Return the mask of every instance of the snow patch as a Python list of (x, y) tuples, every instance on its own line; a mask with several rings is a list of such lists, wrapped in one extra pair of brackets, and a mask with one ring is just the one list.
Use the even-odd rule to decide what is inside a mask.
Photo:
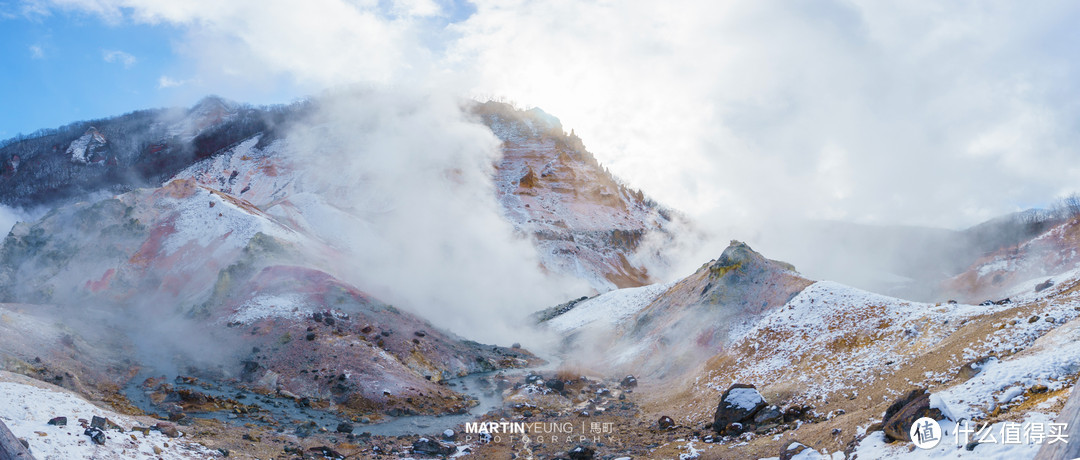
[(600, 325), (613, 326), (632, 316), (646, 307), (662, 294), (672, 287), (674, 283), (655, 284), (639, 287), (614, 290), (582, 302), (569, 311), (550, 320), (546, 323), (550, 328), (563, 333), (596, 323)]
[[(199, 444), (169, 438), (156, 430), (144, 435), (140, 432), (128, 431), (134, 426), (149, 426), (134, 418), (121, 415), (109, 410), (100, 408), (72, 393), (59, 389), (46, 388), (41, 383), (19, 382), (25, 378), (4, 372), (0, 374), (0, 417), (16, 437), (24, 439), (29, 443), (32, 455), (42, 460), (156, 458), (173, 459), (206, 458), (220, 458), (218, 454)], [(93, 416), (101, 416), (125, 429), (124, 433), (112, 430), (105, 431), (108, 438), (103, 446), (92, 443), (79, 424), (79, 419), (91, 420)], [(54, 426), (47, 423), (50, 419), (62, 416), (68, 418), (67, 426)], [(163, 451), (157, 455), (153, 450), (155, 446)]]
[(317, 308), (307, 303), (303, 295), (295, 294), (285, 295), (259, 295), (240, 306), (230, 319), (232, 321), (248, 324), (255, 321), (267, 318), (302, 318), (310, 315)]

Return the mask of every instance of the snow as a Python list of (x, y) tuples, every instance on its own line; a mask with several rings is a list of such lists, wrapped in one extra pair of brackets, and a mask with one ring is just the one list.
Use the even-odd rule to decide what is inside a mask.
[(958, 418), (973, 418), (999, 404), (1004, 404), (1022, 396), (1025, 390), (1036, 383), (1046, 384), (1051, 391), (1067, 386), (1067, 379), (1080, 371), (1080, 326), (1068, 323), (1048, 334), (1026, 350), (1003, 360), (991, 359), (984, 364), (978, 374), (966, 381), (937, 393)]
[(264, 294), (255, 297), (240, 306), (229, 320), (247, 324), (259, 320), (269, 318), (302, 318), (310, 315), (316, 308), (306, 302), (305, 297), (299, 294), (269, 295)]
[[(958, 330), (966, 320), (1015, 308), (1017, 303), (983, 306), (956, 304), (939, 305), (906, 301), (863, 291), (834, 282), (822, 281), (809, 286), (784, 306), (770, 312), (746, 332), (733, 328), (732, 340), (762, 350), (752, 358), (739, 358), (740, 370), (732, 375), (712, 375), (709, 385), (720, 392), (735, 381), (762, 381), (782, 375), (803, 359), (813, 356), (815, 350), (827, 350), (831, 344), (844, 342), (861, 335), (870, 343), (852, 350), (844, 359), (826, 359), (802, 377), (819, 382), (807, 390), (807, 397), (825, 396), (837, 391), (848, 391), (888, 376), (886, 361), (901, 364), (919, 354), (917, 344), (933, 344)], [(1041, 379), (1055, 379), (1075, 372), (1080, 361), (1080, 341), (1064, 344), (1050, 356), (1029, 358), (1012, 357), (1010, 364), (999, 373), (989, 369), (965, 384), (964, 395), (945, 393), (941, 396), (957, 417), (970, 417), (976, 410), (972, 402), (985, 405), (988, 397), (1015, 383), (1032, 384)], [(1039, 320), (1029, 324), (1027, 316), (1003, 320), (1016, 323), (1006, 325), (964, 350), (956, 350), (958, 358), (969, 361), (995, 354), (1008, 354), (1028, 347), (1040, 337), (1078, 315), (1074, 307), (1080, 305), (1076, 294), (1039, 305)], [(955, 374), (952, 370), (941, 373), (927, 373), (925, 384), (949, 382)], [(1056, 318), (1054, 323), (1043, 321), (1048, 315)], [(880, 337), (894, 337), (899, 340), (881, 341)]]
[(729, 406), (733, 406), (748, 411), (752, 410), (764, 401), (761, 395), (757, 390), (749, 388), (735, 388), (730, 391), (728, 395), (724, 400)]
[[(140, 432), (128, 431), (132, 426), (150, 426), (150, 420), (143, 422), (133, 417), (124, 416), (109, 410), (100, 408), (66, 390), (6, 372), (0, 372), (0, 417), (16, 437), (27, 440), (30, 445), (31, 455), (40, 460), (153, 458), (175, 459), (198, 458), (216, 458), (221, 456), (199, 444), (170, 438), (159, 432), (151, 431), (145, 435)], [(125, 429), (124, 433), (112, 430), (105, 431), (108, 438), (102, 446), (92, 443), (79, 423), (79, 419), (91, 420), (93, 416), (101, 416)], [(47, 425), (48, 420), (59, 416), (67, 417), (68, 422), (66, 426)], [(155, 446), (163, 450), (159, 456), (153, 450)]]
[(680, 454), (679, 459), (682, 460), (687, 460), (696, 459), (701, 458), (702, 450), (696, 448), (693, 441), (690, 441), (683, 447), (687, 452)]
[(70, 144), (66, 150), (66, 154), (71, 155), (71, 161), (84, 164), (89, 162), (88, 154), (91, 149), (90, 143), (102, 144), (105, 142), (104, 138), (95, 131), (90, 130)]
[[(289, 238), (291, 234), (285, 227), (278, 225), (268, 217), (255, 210), (242, 209), (229, 200), (200, 188), (198, 195), (179, 199), (169, 199), (157, 205), (177, 212), (174, 226), (175, 232), (168, 236), (162, 244), (166, 254), (172, 254), (187, 245), (193, 243), (200, 247), (206, 248), (215, 243), (221, 243), (214, 248), (216, 253), (206, 256), (211, 259), (220, 257), (219, 251), (239, 250), (245, 247), (258, 232), (279, 238)], [(215, 203), (212, 208), (208, 203)]]
[(577, 329), (587, 325), (598, 325), (613, 326), (625, 319), (630, 317), (646, 307), (662, 294), (672, 287), (674, 283), (655, 284), (639, 287), (614, 290), (582, 302), (569, 311), (550, 320), (546, 323), (550, 328), (563, 333)]
[(1006, 258), (998, 257), (992, 261), (979, 267), (977, 273), (979, 277), (982, 277), (993, 272), (1007, 270), (1009, 267), (1009, 262)]
[[(957, 423), (944, 420), (941, 424), (943, 435), (941, 442), (933, 449), (917, 449), (909, 451), (911, 444), (906, 442), (886, 443), (883, 432), (877, 431), (872, 433), (858, 443), (854, 453), (860, 459), (936, 459), (947, 458), (951, 459), (1010, 460), (1034, 457), (1042, 445), (1033, 443), (1013, 443), (1005, 444), (999, 435), (1005, 422), (995, 423), (988, 428), (988, 432), (996, 439), (994, 443), (986, 442), (980, 443), (970, 451), (965, 449), (965, 435), (956, 433)], [(1053, 416), (1037, 412), (1030, 412), (1022, 423), (1027, 424), (1047, 424), (1053, 421)], [(968, 429), (980, 429), (983, 425), (960, 425)], [(968, 434), (967, 441), (975, 440), (976, 436)]]

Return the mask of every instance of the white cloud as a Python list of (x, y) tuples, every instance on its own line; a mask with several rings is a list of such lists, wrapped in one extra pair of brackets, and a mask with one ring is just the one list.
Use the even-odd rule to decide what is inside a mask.
[[(1010, 2), (941, 3), (830, 1), (801, 4), (771, 1), (700, 2), (479, 0), (469, 20), (446, 27), (439, 4), (428, 1), (367, 2), (313, 0), (300, 9), (285, 1), (55, 0), (60, 6), (149, 23), (168, 23), (185, 31), (180, 48), (210, 92), (229, 94), (218, 86), (252, 87), (286, 77), (307, 92), (351, 82), (414, 86), (438, 86), (465, 93), (497, 95), (556, 114), (616, 173), (662, 201), (715, 225), (761, 221), (777, 216), (827, 217), (882, 223), (964, 225), (1078, 188), (1080, 139), (1074, 120), (1080, 119), (1078, 57), (1073, 30), (1080, 6), (1066, 1), (1023, 5)], [(162, 88), (179, 81), (162, 77)]]
[(44, 49), (39, 45), (35, 44), (28, 47), (32, 59), (45, 59)]
[(178, 88), (198, 81), (195, 79), (176, 79), (165, 75), (161, 75), (158, 80), (158, 88), (161, 89)]
[(1067, 46), (1077, 11), (1073, 3), (1043, 3), (1037, 8), (1001, 2), (974, 5), (871, 2), (821, 2), (801, 6), (778, 2), (513, 2), (481, 0), (476, 15), (457, 27), (463, 38), (455, 44), (453, 58), (477, 70), (477, 87), (529, 105), (538, 105), (562, 118), (612, 170), (662, 200), (718, 224), (782, 216), (829, 217), (872, 222), (966, 225), (1021, 204), (1046, 200), (1078, 181), (1076, 162), (1080, 137), (1074, 127), (1080, 111), (1076, 101), (1077, 51)]
[(124, 68), (131, 68), (137, 61), (136, 57), (123, 51), (117, 50), (103, 50), (102, 53), (104, 61), (108, 63), (118, 63), (122, 64)]
[(182, 86), (184, 83), (183, 81), (174, 79), (167, 76), (163, 75), (159, 77), (158, 84), (158, 89), (166, 88), (170, 88)]

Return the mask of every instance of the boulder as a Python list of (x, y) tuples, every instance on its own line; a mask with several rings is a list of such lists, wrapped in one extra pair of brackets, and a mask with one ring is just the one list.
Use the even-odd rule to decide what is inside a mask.
[(100, 445), (105, 445), (106, 436), (102, 430), (96, 427), (88, 427), (84, 432), (85, 435), (89, 436), (94, 443)]
[(638, 383), (636, 378), (632, 375), (628, 375), (624, 377), (620, 383), (620, 386), (624, 388), (632, 388), (636, 387)]
[(1047, 279), (1047, 280), (1035, 286), (1035, 292), (1039, 292), (1053, 286), (1054, 283), (1053, 283), (1052, 279)]
[(676, 424), (671, 417), (667, 416), (661, 416), (657, 423), (660, 429), (665, 430), (672, 427)]
[(735, 383), (722, 394), (714, 416), (713, 429), (721, 434), (727, 433), (729, 426), (736, 423), (744, 425), (748, 422), (752, 422), (754, 415), (766, 406), (766, 402), (754, 385)]
[(447, 444), (428, 438), (421, 438), (413, 443), (413, 452), (429, 455), (451, 455), (457, 451), (456, 447), (452, 444)]
[(776, 423), (782, 420), (783, 415), (777, 406), (770, 405), (757, 412), (753, 418), (753, 423), (760, 425), (771, 423)]
[(578, 446), (568, 452), (567, 455), (570, 460), (592, 460), (595, 456), (595, 450), (589, 447), (583, 446)]
[(781, 455), (779, 457), (780, 460), (791, 460), (808, 448), (808, 447), (798, 442), (794, 442), (781, 451)]
[(176, 426), (171, 423), (163, 422), (158, 422), (154, 427), (160, 432), (171, 438), (175, 438), (179, 437), (179, 432), (176, 427)]
[(887, 440), (892, 441), (900, 440), (905, 441), (910, 441), (909, 431), (912, 424), (918, 419), (924, 417), (940, 420), (946, 418), (941, 409), (932, 406), (930, 394), (923, 389), (915, 389), (894, 402), (886, 411), (882, 424), (882, 428)]

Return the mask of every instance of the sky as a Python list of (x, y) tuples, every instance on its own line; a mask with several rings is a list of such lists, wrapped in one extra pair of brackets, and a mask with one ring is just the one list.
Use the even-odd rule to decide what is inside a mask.
[(256, 104), (283, 103), (343, 85), (435, 89), (467, 97), (504, 99), (523, 107), (541, 107), (574, 130), (601, 162), (624, 181), (709, 227), (748, 226), (790, 217), (961, 228), (1007, 212), (1038, 206), (1080, 189), (1080, 39), (1080, 5), (1066, 1), (1039, 2), (729, 1), (488, 0), (445, 2), (430, 0), (193, 1), (145, 0), (8, 0), (0, 5), (0, 58), (7, 68), (0, 75), (0, 137), (150, 107), (189, 105), (207, 93)]

